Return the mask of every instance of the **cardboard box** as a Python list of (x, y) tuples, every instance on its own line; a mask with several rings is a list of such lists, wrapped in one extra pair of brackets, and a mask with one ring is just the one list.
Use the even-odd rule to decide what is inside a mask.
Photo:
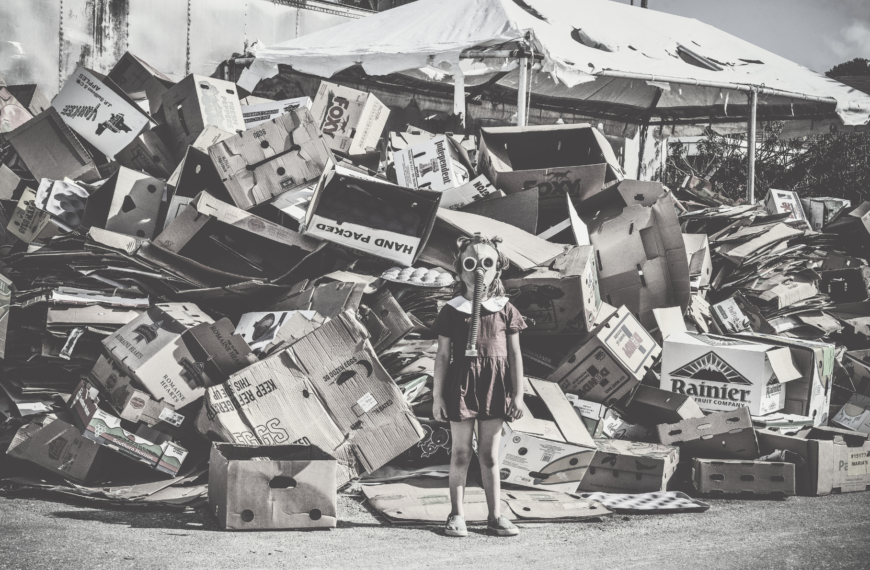
[(751, 331), (774, 334), (775, 330), (764, 317), (759, 309), (744, 297), (740, 292), (736, 292), (733, 296), (710, 306), (710, 313), (715, 323), (724, 334), (734, 334)]
[(807, 221), (806, 215), (802, 207), (800, 197), (798, 193), (793, 191), (770, 189), (764, 203), (766, 211), (772, 215), (788, 213), (789, 215), (784, 221), (796, 220), (799, 221)]
[(20, 177), (8, 167), (4, 164), (0, 164), (0, 200), (12, 200), (14, 195), (20, 190), (23, 190), (24, 185)]
[(167, 180), (168, 193), (170, 197), (180, 196), (192, 198), (204, 191), (224, 202), (229, 203), (233, 202), (208, 154), (208, 148), (217, 143), (234, 135), (211, 125), (207, 125), (192, 144), (186, 150), (184, 156), (171, 175)]
[(284, 114), (277, 118), (218, 142), (209, 148), (209, 156), (223, 183), (236, 205), (246, 211), (283, 193), (312, 183), (319, 179), (331, 155), (308, 109), (300, 108)]
[(36, 416), (27, 424), (18, 429), (6, 452), (9, 456), (28, 461), (78, 483), (85, 483), (103, 475), (109, 452), (95, 442), (83, 436), (72, 423), (72, 416), (62, 413)]
[[(520, 419), (503, 425), (499, 459), (501, 481), (528, 487), (573, 493), (576, 489), (594, 455), (595, 445), (582, 421), (557, 385), (541, 380), (528, 378), (527, 406), (530, 411)], [(533, 410), (538, 410), (539, 418), (531, 414)]]
[(565, 392), (576, 394), (584, 399), (612, 406), (626, 403), (635, 388), (661, 352), (661, 348), (624, 306), (617, 310), (603, 303), (601, 310), (591, 332), (581, 339), (569, 355), (562, 359), (548, 379), (557, 383)]
[(206, 193), (201, 193), (154, 239), (153, 244), (157, 248), (178, 256), (204, 273), (215, 284), (225, 284), (257, 278), (264, 281), (278, 279), (289, 271), (309, 253), (318, 247), (317, 241), (223, 202)]
[(113, 81), (107, 77), (80, 65), (65, 83), (56, 97), (52, 100), (52, 105), (71, 129), (102, 153), (110, 158), (130, 144), (153, 120)]
[(812, 417), (776, 412), (762, 416), (752, 416), (753, 425), (760, 428), (783, 434), (794, 434), (802, 430), (813, 426), (814, 420)]
[(85, 437), (122, 455), (173, 476), (177, 475), (189, 451), (170, 441), (156, 443), (126, 430), (122, 427), (120, 419), (98, 408), (98, 391), (84, 379), (74, 391), (68, 402), (75, 424)]
[(14, 86), (10, 85), (5, 88), (35, 117), (50, 107), (50, 101), (36, 84), (21, 84)]
[(312, 105), (311, 112), (323, 135), (326, 143), (331, 149), (351, 156), (368, 154), (376, 151), (377, 145), (390, 113), (389, 108), (377, 99), (374, 95), (322, 80)]
[(504, 284), (512, 303), (524, 317), (532, 320), (524, 334), (585, 334), (593, 328), (601, 303), (594, 251), (591, 246), (581, 246), (572, 248), (557, 257), (548, 266), (536, 268), (514, 278), (505, 280)]
[(9, 315), (12, 297), (12, 293), (15, 289), (14, 285), (10, 279), (0, 274), (0, 359), (5, 359), (6, 342), (8, 329)]
[(680, 450), (672, 446), (649, 443), (604, 439), (595, 440), (597, 448), (594, 458), (577, 491), (615, 493), (640, 493), (657, 492), (666, 490), (668, 482), (676, 471), (680, 455)]
[(252, 104), (242, 104), (241, 109), (246, 129), (251, 129), (266, 122), (277, 118), (283, 115), (299, 109), (311, 109), (312, 105), (312, 100), (308, 97), (302, 97), (275, 101), (269, 101), (259, 102)]
[(810, 225), (813, 230), (819, 231), (830, 222), (834, 220), (841, 211), (851, 207), (851, 201), (843, 198), (823, 197), (808, 197), (800, 200), (804, 212)]
[(241, 337), (233, 334), (234, 327), (227, 318), (215, 322), (195, 305), (180, 303), (153, 304), (147, 311), (103, 341), (106, 351), (125, 374), (131, 377), (157, 399), (166, 401), (176, 408), (180, 408), (202, 397), (207, 388), (225, 381), (230, 375), (247, 366), (250, 349)]
[(85, 212), (84, 225), (103, 227), (107, 230), (140, 238), (151, 239), (155, 233), (165, 188), (164, 182), (157, 178), (122, 166), (88, 198), (88, 206)]
[(317, 447), (310, 445), (267, 445), (257, 446), (226, 443), (213, 443), (209, 464), (209, 507), (223, 530), (267, 530), (313, 528), (335, 528), (337, 523), (336, 459)]
[(859, 394), (853, 394), (845, 405), (831, 418), (831, 423), (843, 428), (865, 433), (870, 435), (870, 397)]
[(24, 124), (4, 136), (27, 167), (36, 180), (46, 178), (60, 180), (67, 178), (88, 182), (95, 182), (101, 178), (91, 155), (82, 145), (55, 109), (51, 107)]
[(660, 388), (693, 397), (701, 408), (708, 411), (732, 410), (740, 406), (747, 406), (752, 415), (763, 415), (784, 409), (786, 401), (785, 383), (802, 378), (793, 361), (789, 348), (747, 340), (688, 332), (671, 334), (664, 342)]
[[(463, 209), (476, 203), (480, 203), (499, 194), (504, 195), (494, 187), (484, 175), (479, 175), (461, 186), (445, 190), (442, 194), (440, 207), (455, 210)], [(537, 208), (537, 198), (535, 201), (535, 208)], [(537, 215), (535, 215), (535, 221), (537, 221)]]
[(575, 394), (565, 394), (567, 398), (593, 438), (604, 438), (635, 441), (647, 441), (653, 432), (644, 426), (631, 424), (621, 417), (616, 411), (601, 404), (580, 399)]
[(691, 295), (688, 258), (684, 240), (676, 214), (673, 196), (659, 183), (625, 180), (610, 190), (614, 195), (618, 194), (625, 205), (610, 205), (594, 217), (584, 217), (592, 245), (595, 249), (599, 275), (599, 285), (602, 297), (607, 303), (616, 306), (625, 305), (648, 330), (656, 327), (652, 311), (656, 308), (678, 306), (685, 312)]
[(140, 422), (150, 427), (163, 423), (176, 427), (180, 427), (184, 420), (184, 416), (176, 412), (174, 407), (167, 402), (154, 400), (149, 394), (137, 388), (132, 378), (128, 376), (107, 357), (101, 355), (88, 375), (88, 381), (100, 391), (106, 401), (118, 415), (121, 419), (136, 423)]
[(627, 416), (644, 425), (654, 425), (676, 423), (686, 419), (705, 417), (703, 412), (692, 397), (641, 384), (636, 389), (626, 409)]
[(368, 332), (351, 311), (339, 315), (294, 343), (288, 349), (237, 372), (226, 383), (208, 389), (202, 410), (196, 421), (197, 429), (211, 439), (254, 445), (296, 444), (301, 443), (314, 445), (333, 455), (339, 463), (336, 485), (340, 486), (363, 473), (379, 468), (417, 442), (425, 434), (399, 389), (381, 365), (368, 341)]
[(783, 435), (765, 430), (757, 430), (759, 444), (762, 455), (781, 449), (793, 451), (801, 455), (806, 464), (796, 466), (796, 489), (798, 494), (811, 496), (850, 492), (865, 491), (870, 485), (870, 472), (868, 472), (870, 445), (867, 434), (823, 426), (800, 431), (796, 436)]
[(308, 321), (315, 319), (317, 314), (315, 311), (280, 311), (278, 312), (262, 312), (246, 313), (242, 315), (236, 327), (234, 334), (241, 336), (248, 344), (253, 351), (258, 352), (277, 339), (279, 330), (283, 328), (286, 322), (298, 315)]
[(115, 160), (121, 165), (134, 170), (140, 171), (165, 180), (171, 176), (178, 164), (174, 157), (161, 139), (156, 130), (147, 130), (142, 133), (128, 145), (118, 152), (115, 156)]
[(827, 425), (832, 390), (834, 367), (836, 359), (836, 345), (827, 343), (759, 333), (741, 333), (740, 337), (752, 339), (756, 341), (789, 348), (794, 362), (801, 375), (798, 379), (788, 382), (785, 386), (785, 402), (783, 410), (785, 413), (811, 417), (815, 426)]
[(717, 459), (756, 459), (759, 455), (759, 448), (749, 411), (746, 407), (742, 406), (732, 411), (715, 412), (705, 417), (688, 419), (672, 424), (661, 424), (656, 427), (662, 444), (679, 446), (684, 457), (699, 457)]
[(121, 57), (109, 73), (108, 77), (134, 100), (147, 99), (146, 109), (153, 115), (157, 115), (161, 109), (164, 93), (176, 83), (171, 79), (127, 50)]
[(610, 144), (598, 130), (588, 124), (482, 128), (479, 150), (479, 171), (487, 176), (495, 187), (510, 195), (537, 187), (542, 210), (561, 209), (567, 194), (577, 204), (601, 191), (605, 183), (623, 179), (623, 172)]
[(338, 244), (353, 251), (394, 262), (408, 268), (417, 260), (431, 233), (439, 208), (440, 192), (407, 189), (376, 178), (364, 175), (330, 161), (325, 168), (312, 197), (301, 232), (305, 235)]
[(830, 297), (833, 303), (856, 303), (866, 301), (870, 296), (870, 267), (864, 266), (836, 270), (820, 271), (820, 277), (819, 290)]
[(683, 234), (689, 266), (689, 274), (691, 278), (693, 288), (699, 288), (708, 286), (712, 277), (712, 262), (710, 253), (708, 236), (705, 234)]
[(208, 124), (230, 133), (246, 130), (235, 83), (198, 75), (190, 75), (163, 93), (162, 107), (172, 140), (171, 151), (178, 160), (184, 157), (188, 146), (195, 142)]
[(469, 182), (474, 172), (467, 155), (462, 147), (446, 135), (437, 135), (433, 138), (413, 145), (394, 154), (397, 181), (400, 186), (418, 189), (425, 189), (443, 192), (450, 189), (462, 186)]
[(696, 491), (706, 494), (725, 495), (731, 494), (742, 495), (767, 495), (790, 496), (795, 494), (795, 465), (791, 463), (752, 461), (695, 459), (693, 465), (693, 481)]
[(46, 240), (59, 233), (60, 229), (57, 225), (53, 224), (49, 213), (37, 207), (36, 196), (36, 191), (27, 187), (19, 200), (6, 229), (19, 239), (28, 244), (34, 241)]
[(0, 133), (7, 133), (17, 128), (33, 118), (33, 116), (24, 105), (17, 100), (12, 93), (0, 85)]

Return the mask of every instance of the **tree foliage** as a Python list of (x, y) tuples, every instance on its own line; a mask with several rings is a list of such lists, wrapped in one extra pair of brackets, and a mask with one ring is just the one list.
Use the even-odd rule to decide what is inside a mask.
[[(870, 198), (870, 134), (832, 132), (827, 134), (788, 140), (780, 138), (782, 123), (764, 124), (756, 149), (755, 188), (756, 199), (763, 199), (769, 188), (795, 190), (804, 196), (827, 196), (847, 198), (855, 204)], [(697, 143), (697, 152), (690, 156), (688, 145), (677, 143), (670, 145), (665, 182), (673, 186), (680, 186), (687, 174), (710, 179), (715, 190), (732, 199), (744, 198), (747, 172), (746, 137), (720, 135), (708, 130), (706, 137)]]
[(825, 74), (829, 77), (865, 75), (870, 75), (870, 60), (863, 58), (855, 58), (855, 59), (836, 65)]

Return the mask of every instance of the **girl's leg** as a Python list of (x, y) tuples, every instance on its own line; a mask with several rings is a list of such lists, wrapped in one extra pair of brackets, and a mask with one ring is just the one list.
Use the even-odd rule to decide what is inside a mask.
[(493, 419), (491, 420), (478, 421), (478, 455), (480, 466), (482, 483), (484, 488), (488, 507), (490, 520), (497, 519), (500, 515), (500, 478), (498, 460), (499, 446), (501, 438), (503, 419)]
[(449, 475), (449, 485), (452, 508), (452, 513), (464, 517), (463, 503), (467, 472), (473, 455), (472, 443), (474, 420), (467, 420), (460, 422), (451, 422), (451, 435), (452, 439), (451, 460)]

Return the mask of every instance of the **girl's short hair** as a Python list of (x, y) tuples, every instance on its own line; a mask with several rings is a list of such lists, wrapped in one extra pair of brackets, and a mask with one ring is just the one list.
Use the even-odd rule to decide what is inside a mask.
[(509, 263), (508, 257), (498, 249), (498, 244), (503, 241), (500, 237), (486, 238), (478, 234), (471, 238), (462, 237), (457, 240), (457, 245), (458, 251), (455, 258), (454, 265), (454, 271), (458, 279), (454, 282), (453, 291), (454, 295), (458, 296), (466, 294), (467, 288), (465, 284), (459, 276), (462, 272), (461, 259), (461, 255), (468, 247), (478, 244), (483, 244), (488, 245), (496, 250), (498, 256), (496, 268), (496, 275), (487, 292), (487, 298), (492, 297), (500, 297), (506, 295), (506, 290), (504, 285), (500, 278), (501, 272), (508, 267)]

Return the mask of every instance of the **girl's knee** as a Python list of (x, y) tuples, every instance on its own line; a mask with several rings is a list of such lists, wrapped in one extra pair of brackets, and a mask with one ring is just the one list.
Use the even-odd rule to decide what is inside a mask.
[(453, 463), (460, 465), (466, 465), (470, 464), (473, 456), (473, 450), (469, 447), (467, 448), (463, 446), (459, 447), (455, 446), (451, 452), (451, 459)]
[(482, 467), (486, 469), (491, 469), (498, 465), (498, 459), (497, 454), (491, 453), (479, 452), (479, 460)]

